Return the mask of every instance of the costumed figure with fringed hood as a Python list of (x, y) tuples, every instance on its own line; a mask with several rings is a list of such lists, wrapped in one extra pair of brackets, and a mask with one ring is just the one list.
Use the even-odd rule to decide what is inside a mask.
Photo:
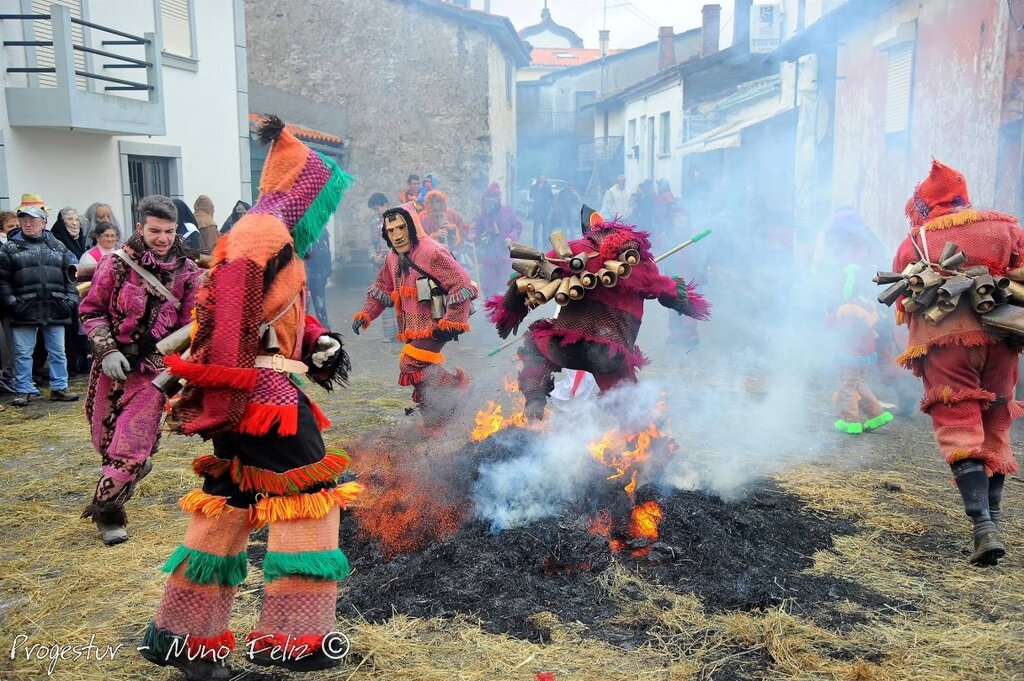
[[(662, 275), (654, 261), (647, 233), (617, 221), (606, 222), (599, 214), (584, 205), (582, 213), (583, 238), (567, 242), (573, 255), (587, 254), (585, 271), (597, 276), (608, 261), (617, 261), (625, 251), (635, 251), (638, 259), (627, 278), (618, 278), (614, 286), (597, 285), (579, 299), (569, 301), (554, 319), (542, 319), (531, 324), (517, 356), (522, 362), (518, 385), (526, 400), (526, 416), (532, 419), (542, 419), (547, 399), (553, 387), (553, 374), (563, 368), (591, 372), (602, 391), (610, 390), (624, 381), (636, 382), (637, 371), (650, 362), (635, 344), (643, 316), (644, 300), (653, 299), (678, 313), (702, 320), (709, 319), (710, 307), (693, 284), (681, 278)], [(505, 294), (489, 298), (485, 303), (489, 318), (503, 338), (516, 331), (529, 312), (528, 297), (519, 291), (516, 276), (509, 284)], [(553, 250), (546, 255), (550, 259), (559, 259), (559, 255)], [(565, 277), (573, 274), (567, 266), (562, 266)]]
[[(973, 304), (960, 304), (935, 324), (924, 316), (924, 309), (909, 313), (903, 299), (897, 302), (897, 322), (909, 324), (909, 346), (896, 360), (923, 380), (925, 394), (919, 408), (931, 417), (938, 448), (951, 468), (966, 511), (973, 523), (974, 551), (969, 561), (974, 565), (994, 565), (1007, 551), (999, 532), (1004, 477), (1019, 470), (1010, 445), (1011, 420), (1024, 415), (1021, 403), (1013, 398), (1018, 376), (1019, 337), (999, 334), (983, 323)], [(1024, 236), (1017, 219), (1008, 214), (971, 208), (965, 177), (959, 172), (933, 159), (929, 175), (916, 188), (906, 207), (911, 226), (895, 257), (893, 267), (896, 273), (921, 260), (937, 263), (948, 242), (967, 257), (958, 267), (983, 266), (993, 278), (1002, 276), (1024, 265)]]
[(878, 362), (877, 341), (879, 335), (875, 329), (881, 321), (877, 302), (866, 297), (864, 287), (860, 285), (861, 269), (859, 265), (849, 264), (841, 272), (843, 283), (842, 301), (827, 317), (827, 327), (831, 333), (835, 349), (834, 358), (839, 373), (837, 387), (833, 397), (839, 417), (833, 424), (837, 430), (852, 435), (873, 431), (892, 421), (893, 417), (874, 395), (866, 380), (866, 373)]
[(405, 343), (399, 358), (399, 385), (413, 387), (413, 399), (420, 408), (425, 426), (431, 428), (441, 426), (454, 410), (459, 394), (468, 387), (468, 378), (460, 367), (453, 374), (444, 368), (445, 358), (441, 351), (446, 343), (469, 331), (469, 318), (477, 291), (466, 271), (443, 246), (425, 233), (412, 203), (383, 211), (382, 237), (390, 248), (378, 276), (368, 290), (364, 307), (354, 315), (353, 330), (357, 334), (389, 307), (394, 308), (398, 324), (397, 338)]
[(519, 239), (522, 229), (522, 225), (512, 206), (502, 206), (501, 190), (497, 182), (491, 182), (481, 199), (480, 212), (474, 222), (472, 229), (472, 237), (475, 241), (479, 266), (481, 270), (481, 290), (487, 297), (502, 293), (506, 286), (511, 263), (507, 247), (510, 243)]
[(268, 115), (258, 131), (260, 142), (271, 145), (263, 168), (258, 201), (215, 246), (212, 266), (198, 293), (193, 333), (188, 353), (165, 358), (170, 372), (187, 383), (170, 410), (169, 423), (185, 434), (198, 434), (213, 444), (213, 453), (197, 457), (192, 466), (204, 483), (178, 502), (191, 517), (184, 541), (163, 567), (171, 575), (156, 615), (146, 632), (141, 654), (151, 662), (180, 668), (192, 679), (227, 679), (232, 675), (223, 658), (237, 645), (229, 624), (235, 594), (247, 571), (246, 549), (250, 532), (270, 524), (263, 565), (263, 604), (258, 624), (246, 639), (245, 654), (252, 662), (298, 670), (325, 668), (339, 663), (321, 650), (325, 637), (334, 627), (338, 581), (347, 575), (350, 565), (338, 545), (340, 511), (360, 492), (358, 483), (337, 483), (349, 460), (344, 452), (327, 450), (320, 433), (330, 422), (299, 387), (295, 376), (303, 374), (326, 389), (346, 382), (349, 363), (339, 336), (305, 313), (307, 292), (304, 256), (317, 240), (351, 180), (332, 160), (308, 148), (290, 133), (279, 118)]
[(426, 234), (441, 243), (450, 251), (455, 252), (467, 241), (469, 234), (469, 224), (464, 220), (459, 212), (449, 206), (447, 194), (437, 189), (432, 189), (425, 194), (424, 208), (419, 214), (420, 221)]
[(167, 196), (148, 196), (140, 201), (137, 208), (141, 222), (126, 243), (112, 255), (101, 260), (93, 275), (90, 289), (80, 304), (80, 319), (91, 344), (94, 361), (89, 381), (85, 410), (94, 446), (102, 458), (101, 475), (92, 501), (82, 514), (95, 522), (105, 543), (112, 546), (128, 539), (125, 502), (130, 498), (139, 479), (148, 474), (159, 441), (160, 424), (167, 397), (151, 382), (165, 368), (163, 358), (156, 348), (157, 342), (174, 330), (191, 322), (203, 271), (192, 261), (195, 254), (176, 232), (178, 216), (175, 206)]

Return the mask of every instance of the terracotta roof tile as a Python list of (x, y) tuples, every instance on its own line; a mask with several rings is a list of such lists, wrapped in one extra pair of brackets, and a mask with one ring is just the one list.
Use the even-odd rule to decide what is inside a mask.
[[(600, 50), (583, 48), (548, 48), (534, 47), (531, 53), (531, 66), (576, 66), (600, 59)], [(608, 55), (616, 54), (621, 50), (609, 50)]]
[[(344, 140), (340, 137), (295, 124), (286, 123), (286, 129), (300, 139), (337, 144), (344, 144)], [(255, 131), (259, 124), (261, 116), (260, 114), (249, 112), (250, 131)]]

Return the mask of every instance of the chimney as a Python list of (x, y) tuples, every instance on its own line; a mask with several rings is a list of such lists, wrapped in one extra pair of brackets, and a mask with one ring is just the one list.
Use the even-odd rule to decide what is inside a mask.
[(659, 47), (658, 72), (675, 64), (674, 37), (673, 27), (669, 26), (663, 26), (659, 28), (658, 37)]
[[(733, 23), (733, 34), (732, 45), (738, 47), (744, 51), (749, 50), (751, 13), (753, 0), (735, 0)], [(800, 3), (801, 8), (804, 3)]]
[(609, 39), (610, 31), (605, 29), (599, 30), (599, 45), (601, 58), (607, 57), (609, 46)]
[(719, 42), (720, 24), (721, 6), (717, 4), (709, 4), (702, 7), (702, 38), (701, 57), (707, 57), (719, 51)]

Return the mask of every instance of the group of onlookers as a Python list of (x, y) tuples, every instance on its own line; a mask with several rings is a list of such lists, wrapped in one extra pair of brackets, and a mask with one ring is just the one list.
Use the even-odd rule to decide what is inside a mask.
[[(79, 397), (68, 389), (69, 377), (90, 371), (90, 351), (78, 317), (79, 297), (76, 280), (86, 279), (102, 259), (113, 253), (127, 236), (109, 203), (95, 202), (83, 213), (69, 206), (53, 213), (39, 194), (24, 194), (15, 211), (0, 211), (0, 381), (0, 390), (16, 394), (13, 405), (24, 406), (41, 394), (36, 384), (48, 379), (51, 401), (75, 401)], [(213, 200), (201, 194), (194, 203), (195, 212), (179, 199), (173, 200), (179, 212), (177, 232), (196, 253), (211, 254), (220, 235), (229, 231), (250, 205), (239, 200), (221, 228), (215, 223)]]

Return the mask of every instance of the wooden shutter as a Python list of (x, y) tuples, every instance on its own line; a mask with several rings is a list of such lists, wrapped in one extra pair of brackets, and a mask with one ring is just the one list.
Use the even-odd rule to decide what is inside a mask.
[[(50, 15), (50, 5), (55, 4), (63, 5), (69, 9), (71, 17), (75, 19), (82, 19), (82, 0), (32, 0), (31, 8), (33, 14), (39, 14)], [(42, 68), (51, 68), (55, 66), (54, 46), (37, 46), (35, 50), (36, 58), (35, 66)], [(39, 41), (53, 41), (51, 20), (41, 20), (32, 21), (33, 39)], [(39, 73), (38, 78), (39, 87), (56, 87), (56, 73)], [(74, 44), (84, 45), (83, 27), (73, 23), (71, 31)], [(74, 69), (83, 71), (86, 69), (85, 53), (77, 50), (74, 54)], [(75, 78), (77, 89), (86, 90), (85, 78), (79, 76)]]
[(886, 83), (885, 118), (885, 133), (896, 133), (906, 131), (909, 126), (912, 87), (914, 42), (902, 44), (889, 50)]
[(161, 0), (161, 10), (163, 51), (175, 55), (187, 58), (193, 58), (191, 24), (192, 20), (190, 2), (189, 0)]

